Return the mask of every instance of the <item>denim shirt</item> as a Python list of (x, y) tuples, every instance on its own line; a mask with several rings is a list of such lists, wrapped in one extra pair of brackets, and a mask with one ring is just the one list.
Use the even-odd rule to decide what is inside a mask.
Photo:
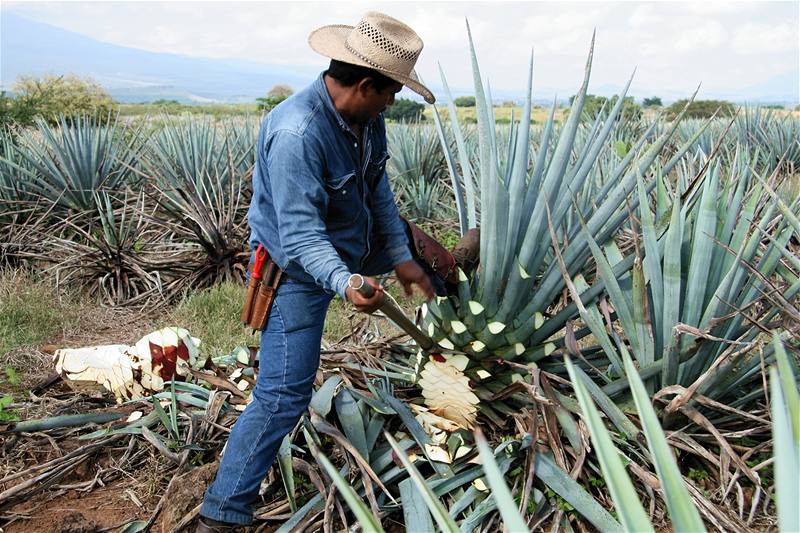
[(327, 290), (345, 297), (345, 290), (351, 273), (374, 274), (367, 265), (378, 257), (390, 268), (411, 259), (407, 237), (386, 175), (387, 145), (384, 120), (382, 115), (362, 128), (362, 139), (358, 139), (336, 109), (321, 74), (316, 81), (279, 104), (267, 115), (260, 128), (253, 182), (253, 196), (248, 214), (251, 250), (262, 242), (274, 261), (289, 277), (302, 281), (312, 281)]

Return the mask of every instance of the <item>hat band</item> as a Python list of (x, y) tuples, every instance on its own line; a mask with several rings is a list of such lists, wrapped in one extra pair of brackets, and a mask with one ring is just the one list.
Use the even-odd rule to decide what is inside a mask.
[(393, 73), (404, 76), (408, 76), (408, 74), (403, 74), (392, 71), (383, 66), (377, 64), (361, 53), (352, 47), (346, 39), (344, 43), (347, 50), (353, 54), (361, 60), (368, 64), (376, 70), (392, 72)]

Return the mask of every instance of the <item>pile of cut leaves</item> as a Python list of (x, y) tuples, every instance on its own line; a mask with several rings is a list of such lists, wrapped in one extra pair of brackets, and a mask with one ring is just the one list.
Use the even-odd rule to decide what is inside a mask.
[[(256, 510), (256, 531), (339, 531), (359, 524), (363, 530), (378, 531), (402, 523), (407, 531), (515, 531), (538, 528), (620, 530), (663, 528), (670, 522), (678, 529), (760, 530), (775, 525), (774, 487), (781, 484), (781, 465), (796, 469), (798, 425), (797, 381), (781, 338), (765, 343), (761, 348), (778, 362), (770, 377), (773, 432), (767, 408), (747, 413), (734, 410), (717, 426), (698, 424), (663, 433), (656, 412), (665, 402), (652, 402), (629, 356), (624, 356), (633, 402), (617, 406), (581, 370), (566, 359), (570, 381), (532, 366), (528, 376), (497, 394), (519, 410), (503, 421), (480, 417), (471, 431), (430, 410), (419, 393), (420, 353), (402, 339), (370, 335), (324, 352), (310, 409), (281, 445), (276, 467), (264, 482)], [(5, 474), (0, 481), (0, 511), (36, 497), (40, 502), (63, 494), (64, 480), (81, 465), (114, 454), (114, 468), (104, 468), (78, 485), (85, 491), (133, 476), (142, 462), (157, 456), (170, 481), (148, 520), (130, 521), (124, 531), (143, 530), (160, 521), (162, 531), (188, 530), (199, 511), (203, 488), (210, 482), (228, 433), (248, 401), (258, 370), (254, 349), (238, 348), (225, 357), (202, 358), (199, 341), (177, 327), (151, 333), (135, 345), (119, 349), (133, 360), (146, 339), (151, 355), (178, 356), (171, 379), (159, 379), (164, 364), (150, 364), (150, 378), (134, 367), (130, 374), (151, 388), (117, 387), (99, 397), (86, 383), (94, 379), (96, 388), (120, 382), (76, 372), (74, 353), (86, 358), (86, 349), (56, 351), (56, 363), (70, 390), (55, 394), (76, 413), (9, 423), (4, 429), (4, 455), (24, 456), (26, 447), (44, 437), (68, 452)], [(192, 501), (176, 501), (172, 496), (190, 478), (195, 486)], [(778, 510), (782, 499), (793, 497), (790, 491), (778, 492)], [(46, 402), (47, 393), (30, 400)]]

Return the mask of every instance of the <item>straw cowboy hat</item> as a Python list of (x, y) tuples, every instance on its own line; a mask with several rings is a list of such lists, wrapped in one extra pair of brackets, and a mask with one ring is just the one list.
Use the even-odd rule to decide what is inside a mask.
[(421, 96), (429, 103), (434, 103), (435, 99), (432, 93), (420, 81), (413, 68), (423, 47), (423, 42), (411, 28), (398, 20), (378, 12), (371, 11), (366, 13), (357, 26), (339, 25), (327, 25), (312, 32), (309, 37), (309, 43), (312, 49), (326, 57), (348, 63), (371, 68), (404, 85)]

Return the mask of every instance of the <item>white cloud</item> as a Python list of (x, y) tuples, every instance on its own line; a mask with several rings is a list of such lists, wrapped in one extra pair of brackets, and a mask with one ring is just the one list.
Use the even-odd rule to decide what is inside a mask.
[(750, 56), (785, 52), (798, 49), (798, 42), (797, 25), (793, 29), (787, 22), (774, 25), (750, 22), (738, 28), (735, 33), (733, 40), (733, 49), (740, 54)]
[(381, 10), (410, 24), (422, 37), (426, 46), (416, 69), (426, 82), (439, 85), (438, 62), (442, 64), (451, 87), (468, 89), (472, 83), (464, 19), (468, 16), (482, 70), (497, 91), (519, 89), (524, 85), (531, 46), (535, 49), (534, 93), (541, 95), (537, 88), (558, 88), (561, 95), (576, 88), (582, 76), (584, 62), (593, 29), (598, 29), (592, 87), (621, 86), (635, 66), (639, 68), (632, 91), (690, 91), (701, 80), (705, 89), (734, 91), (795, 69), (800, 61), (799, 2), (377, 2), (50, 2), (24, 3), (4, 1), (2, 9), (111, 43), (149, 50), (205, 57), (240, 59), (277, 64), (322, 66), (326, 61), (307, 46), (306, 40), (311, 30), (329, 23), (354, 23), (369, 9)]
[(688, 27), (682, 28), (677, 35), (673, 45), (673, 49), (679, 52), (693, 52), (704, 49), (717, 47), (725, 42), (726, 32), (723, 26), (719, 22), (713, 21), (708, 21), (693, 27)]

